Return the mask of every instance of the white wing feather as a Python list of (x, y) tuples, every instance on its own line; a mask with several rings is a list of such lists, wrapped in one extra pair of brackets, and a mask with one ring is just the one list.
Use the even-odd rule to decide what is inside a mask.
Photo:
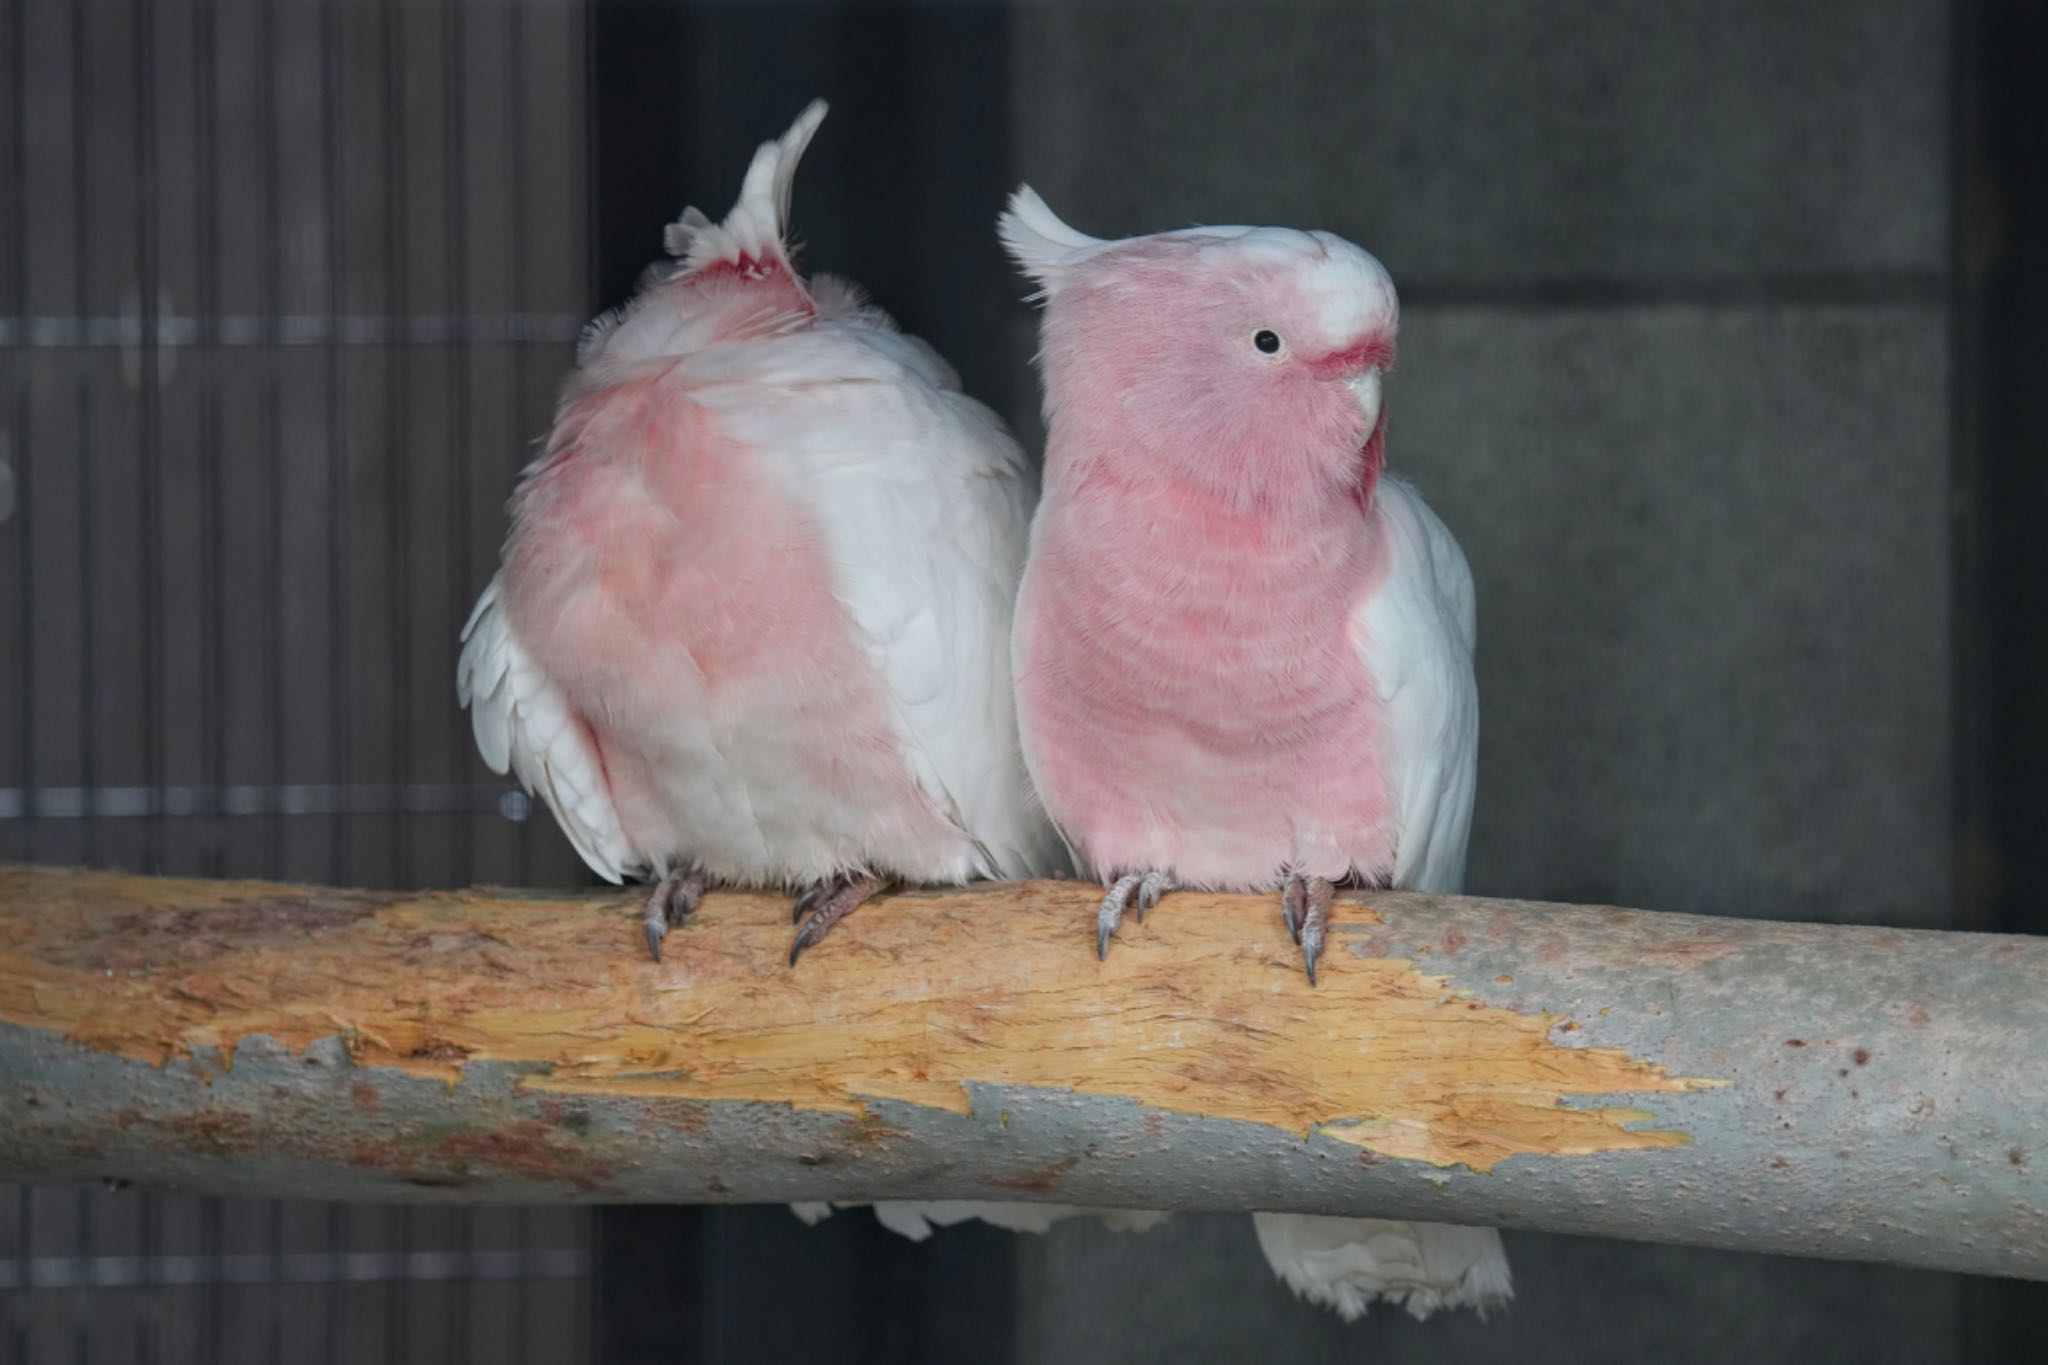
[[(696, 390), (748, 443), (777, 462), (790, 491), (814, 509), (838, 578), (839, 592), (897, 709), (906, 760), (935, 806), (969, 836), (974, 857), (952, 875), (1016, 878), (1042, 874), (1064, 866), (1061, 845), (1029, 794), (1017, 745), (1007, 640), (1035, 492), (1023, 454), (994, 413), (957, 391), (951, 371), (921, 342), (896, 332), (879, 312), (863, 309), (762, 350), (766, 368), (750, 366), (728, 406), (714, 381)], [(759, 401), (764, 383), (782, 390), (772, 404)]]
[(496, 773), (512, 772), (525, 789), (546, 801), (574, 847), (595, 873), (616, 884), (643, 867), (646, 861), (630, 844), (621, 827), (598, 756), (562, 694), (531, 659), (514, 634), (499, 599), (499, 583), (495, 576), (480, 598), (462, 634), (464, 645), (457, 673), (458, 701), (471, 710), (474, 734), (485, 763)]
[[(1363, 612), (1361, 638), (1387, 723), (1384, 754), (1399, 824), (1393, 885), (1403, 888), (1452, 894), (1462, 887), (1476, 776), (1478, 705), (1471, 659), (1476, 645), (1475, 597), (1468, 563), (1446, 526), (1407, 484), (1383, 477), (1377, 496), (1389, 542), (1388, 579)], [(1503, 1306), (1512, 1296), (1510, 1270), (1496, 1229), (1258, 1212), (1253, 1216), (1262, 1248), (1275, 1271), (1297, 1294), (1355, 1320), (1376, 1297), (1400, 1303), (1419, 1319), (1440, 1308)]]
[(1280, 1277), (1301, 1297), (1334, 1310), (1348, 1322), (1361, 1318), (1376, 1298), (1398, 1303), (1419, 1320), (1440, 1309), (1473, 1307), (1482, 1313), (1503, 1306), (1513, 1297), (1508, 1267), (1495, 1229), (1295, 1215), (1254, 1214), (1261, 1250)]
[[(1008, 1231), (1044, 1234), (1059, 1222), (1076, 1217), (1092, 1217), (1116, 1232), (1144, 1232), (1167, 1220), (1169, 1214), (1139, 1210), (1093, 1208), (1045, 1203), (949, 1201), (878, 1201), (870, 1205), (881, 1225), (912, 1241), (924, 1241), (937, 1229), (977, 1219)], [(790, 1206), (797, 1216), (813, 1226), (837, 1209), (860, 1208), (861, 1203), (794, 1203)]]
[(1476, 643), (1474, 592), (1468, 563), (1447, 527), (1408, 485), (1388, 477), (1381, 482), (1378, 499), (1389, 540), (1388, 580), (1365, 609), (1362, 622), (1367, 664), (1386, 712), (1385, 756), (1399, 823), (1393, 886), (1449, 894), (1462, 889), (1476, 778), (1478, 703), (1472, 661)]

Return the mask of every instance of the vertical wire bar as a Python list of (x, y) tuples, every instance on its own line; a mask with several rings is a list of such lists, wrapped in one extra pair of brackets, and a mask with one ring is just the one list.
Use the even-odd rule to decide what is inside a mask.
[[(79, 1230), (75, 1248), (81, 1269), (81, 1280), (86, 1292), (94, 1288), (96, 1279), (94, 1235), (91, 1216), (92, 1200), (90, 1187), (82, 1187), (76, 1193), (76, 1214)], [(74, 1297), (73, 1354), (76, 1365), (89, 1365), (92, 1353), (91, 1316), (89, 1312), (90, 1293), (81, 1291)]]
[(134, 34), (135, 126), (139, 211), (137, 228), (141, 302), (140, 383), (141, 471), (138, 479), (142, 544), (139, 560), (138, 600), (142, 606), (144, 671), (142, 715), (145, 785), (151, 790), (151, 809), (145, 829), (144, 867), (152, 874), (163, 872), (165, 756), (163, 704), (166, 664), (161, 580), (164, 556), (163, 541), (159, 414), (157, 179), (153, 0), (134, 0)]
[[(600, 132), (598, 93), (600, 89), (598, 26), (599, 5), (592, 3), (582, 5), (579, 18), (582, 46), (583, 175), (584, 235), (582, 244), (585, 272), (585, 316), (596, 313), (601, 274), (599, 220), (601, 209), (596, 191), (597, 142)], [(592, 1279), (587, 1273), (583, 1280), (584, 1296), (585, 1342), (592, 1343), (603, 1340), (598, 1316), (602, 1296), (591, 1291)], [(602, 1225), (595, 1212), (586, 1210), (581, 1217), (583, 1241), (593, 1263), (602, 1249)], [(532, 802), (528, 807), (528, 840), (535, 838)], [(714, 1276), (713, 1295), (725, 1277)], [(710, 1264), (724, 1266), (721, 1259)]]
[(455, 1210), (457, 1249), (461, 1256), (461, 1267), (453, 1287), (449, 1360), (466, 1365), (472, 1359), (470, 1320), (476, 1241), (474, 1210), (466, 1206)]
[[(443, 0), (443, 78), (448, 220), (444, 234), (445, 262), (451, 288), (450, 311), (456, 319), (468, 320), (470, 312), (468, 257), (466, 85), (467, 70), (463, 0)], [(470, 369), (472, 349), (464, 328), (458, 327), (447, 350), (451, 384), (451, 430), (455, 466), (450, 483), (449, 583), (452, 597), (446, 628), (451, 638), (460, 631), (474, 596), (470, 567), (470, 499), (473, 493)], [(473, 815), (466, 812), (454, 818), (453, 861), (462, 886), (473, 883)], [(473, 767), (464, 727), (450, 725), (450, 774), (466, 782)], [(467, 1303), (468, 1285), (465, 1278), (455, 1289), (458, 1306)]]
[(324, 1356), (329, 1365), (350, 1358), (349, 1315), (345, 1310), (351, 1298), (346, 1275), (347, 1255), (350, 1248), (350, 1231), (346, 1206), (338, 1202), (327, 1204), (325, 1233), (330, 1256), (329, 1281), (324, 1293), (325, 1325), (323, 1336)]
[(138, 1191), (141, 1241), (144, 1253), (143, 1277), (144, 1293), (138, 1297), (139, 1309), (135, 1328), (134, 1359), (141, 1365), (153, 1365), (159, 1354), (159, 1336), (157, 1325), (161, 1315), (164, 1292), (161, 1287), (160, 1246), (156, 1196)]
[[(329, 583), (330, 657), (335, 678), (330, 757), (331, 780), (345, 788), (353, 779), (352, 576), (353, 572), (352, 493), (349, 472), (349, 430), (345, 408), (339, 339), (343, 296), (342, 121), (339, 106), (341, 43), (337, 0), (323, 0), (321, 17), (322, 171), (322, 191), (329, 250), (326, 307), (330, 330), (323, 378), (330, 445), (328, 526), (331, 572)], [(348, 1359), (350, 1293), (344, 1277), (350, 1232), (346, 1208), (337, 1201), (326, 1206), (325, 1233), (331, 1260), (329, 1280), (322, 1291), (324, 1361), (329, 1365)], [(331, 875), (335, 885), (349, 885), (352, 881), (354, 821), (344, 810), (331, 818)]]
[(413, 1247), (413, 1227), (410, 1205), (399, 1207), (397, 1245), (401, 1271), (392, 1281), (390, 1302), (386, 1325), (387, 1335), (385, 1359), (388, 1365), (406, 1365), (410, 1358), (410, 1333), (406, 1330), (411, 1296), (409, 1275), (410, 1257)]
[[(82, 350), (76, 355), (75, 396), (78, 420), (78, 494), (77, 517), (82, 593), (79, 605), (81, 650), (80, 781), (88, 792), (98, 785), (98, 759), (95, 733), (97, 686), (96, 648), (97, 558), (90, 492), (97, 487), (91, 352)], [(78, 316), (89, 315), (88, 263), (92, 258), (90, 203), (88, 119), (91, 87), (86, 38), (89, 4), (81, 0), (73, 6), (71, 36), (73, 79), (74, 269), (73, 292)], [(82, 825), (87, 863), (98, 861), (98, 819), (93, 802), (87, 802)]]
[[(224, 1335), (224, 1298), (219, 1281), (215, 1276), (208, 1285), (203, 1296), (203, 1318), (206, 1349), (203, 1359), (208, 1362), (219, 1362), (223, 1359), (221, 1348)], [(208, 1196), (201, 1205), (201, 1250), (212, 1264), (217, 1264), (223, 1251), (222, 1212), (221, 1199)]]
[[(465, 322), (470, 316), (468, 204), (467, 75), (465, 0), (443, 0), (443, 78), (448, 218), (444, 234), (446, 267), (452, 291), (450, 313)], [(454, 474), (450, 481), (450, 617), (444, 625), (451, 638), (460, 631), (475, 593), (472, 575), (470, 500), (474, 493), (470, 369), (474, 354), (465, 326), (452, 337), (447, 359), (450, 365)], [(470, 1361), (476, 1216), (471, 1208), (457, 1208), (453, 1214), (462, 1267), (451, 1289), (449, 1359), (466, 1364)], [(475, 883), (473, 814), (466, 811), (455, 816), (453, 832), (454, 864), (462, 886)], [(450, 775), (466, 782), (475, 767), (464, 726), (450, 726)], [(503, 12), (516, 24), (517, 6)]]
[[(33, 654), (34, 616), (31, 463), (28, 365), (26, 348), (15, 348), (14, 420), (10, 454), (13, 465), (15, 503), (17, 639), (13, 665), (17, 687), (17, 738), (20, 781), (24, 791), (36, 791)], [(29, 248), (27, 178), (26, 3), (10, 4), (9, 76), (14, 97), (9, 200), (14, 219), (13, 295), (23, 316), (28, 316)], [(27, 863), (35, 859), (36, 833), (34, 802), (29, 802), (20, 823), (16, 855)]]
[[(515, 1365), (529, 1365), (530, 1358), (529, 1341), (533, 1334), (529, 1319), (528, 1304), (535, 1296), (530, 1293), (522, 1293), (518, 1295), (513, 1336)], [(515, 1214), (515, 1242), (522, 1266), (530, 1269), (533, 1265), (534, 1239), (530, 1206), (522, 1204), (517, 1207)]]
[[(18, 1282), (24, 1286), (24, 1295), (34, 1290), (28, 1278), (35, 1263), (34, 1240), (33, 1200), (30, 1186), (16, 1186), (17, 1213), (20, 1236), (18, 1247), (18, 1262), (21, 1272)], [(17, 1308), (12, 1332), (14, 1361), (19, 1365), (31, 1365), (31, 1356), (33, 1313), (25, 1308)]]
[[(407, 359), (399, 346), (388, 347), (388, 424), (386, 454), (389, 461), (390, 575), (387, 618), (390, 622), (393, 710), (391, 781), (403, 788), (411, 779), (410, 685), (411, 681), (410, 534), (406, 425), (408, 400)], [(406, 257), (407, 203), (404, 149), (404, 46), (399, 25), (404, 0), (384, 0), (385, 98), (383, 165), (393, 197), (387, 225), (389, 283), (387, 312), (397, 320), (407, 317), (408, 285)], [(402, 814), (393, 818), (393, 864), (387, 873), (397, 885), (412, 885), (411, 824)]]
[[(514, 7), (510, 31), (509, 76), (506, 86), (509, 97), (508, 121), (512, 149), (509, 186), (510, 199), (512, 288), (510, 302), (513, 313), (525, 316), (530, 310), (526, 256), (526, 166), (527, 128), (524, 101), (526, 56), (525, 30), (527, 7)], [(522, 337), (512, 350), (513, 370), (512, 394), (515, 417), (512, 475), (516, 478), (525, 461), (525, 423), (529, 395), (526, 371), (530, 340)], [(534, 822), (530, 810), (518, 829), (518, 860), (520, 885), (532, 885), (534, 858)], [(528, 1222), (524, 1205), (520, 1209), (521, 1253), (527, 1252)], [(519, 1336), (521, 1362), (525, 1361), (524, 1333)]]
[(598, 93), (600, 89), (598, 26), (598, 4), (583, 5), (581, 19), (583, 47), (584, 165), (586, 180), (583, 197), (585, 226), (584, 249), (586, 282), (585, 315), (594, 315), (597, 310), (602, 278), (602, 263), (599, 256), (601, 206), (592, 181), (596, 180), (595, 168), (600, 165), (597, 141), (601, 131), (598, 113)]
[[(344, 401), (339, 338), (344, 264), (341, 176), (341, 116), (338, 107), (340, 45), (337, 0), (323, 0), (321, 21), (323, 138), (322, 175), (328, 249), (326, 309), (330, 331), (324, 373), (325, 401), (329, 439), (328, 534), (331, 570), (329, 585), (330, 660), (335, 681), (330, 730), (330, 780), (345, 789), (352, 781), (353, 735), (352, 598), (353, 549), (348, 424)], [(331, 879), (337, 886), (351, 884), (354, 820), (344, 810), (331, 818)]]
[[(389, 602), (392, 637), (393, 760), (390, 779), (402, 787), (410, 782), (412, 772), (410, 694), (412, 676), (410, 580), (411, 558), (406, 427), (409, 393), (406, 356), (399, 346), (389, 347), (389, 428), (386, 449), (390, 463), (389, 502), (391, 548)], [(404, 0), (386, 0), (383, 16), (386, 115), (384, 126), (383, 169), (392, 188), (391, 211), (387, 219), (389, 251), (388, 313), (397, 320), (409, 317), (408, 222), (405, 121), (406, 109), (404, 42), (400, 23)], [(410, 1341), (406, 1326), (411, 1293), (403, 1275), (392, 1286), (387, 1323), (386, 1362), (403, 1365), (410, 1359)], [(402, 812), (393, 818), (393, 865), (388, 872), (398, 885), (413, 884), (411, 822)], [(398, 1243), (404, 1265), (411, 1251), (413, 1226), (410, 1207), (399, 1209)]]
[[(283, 280), (283, 230), (282, 223), (283, 139), (278, 81), (284, 67), (277, 29), (275, 0), (259, 4), (265, 165), (263, 179), (265, 238), (263, 292), (266, 346), (260, 429), (269, 503), (268, 629), (265, 656), (266, 715), (269, 721), (266, 762), (271, 790), (281, 788), (285, 779), (286, 689), (284, 685), (285, 542), (284, 455), (281, 416)], [(266, 1211), (266, 1243), (274, 1273), (263, 1297), (268, 1358), (276, 1365), (283, 1363), (283, 1205), (271, 1200)], [(265, 862), (268, 876), (279, 877), (284, 871), (284, 820), (273, 814), (265, 825)]]
[[(196, 0), (193, 23), (196, 154), (200, 227), (196, 261), (203, 342), (198, 360), (201, 594), (201, 727), (205, 745), (202, 761), (208, 784), (216, 789), (225, 782), (227, 742), (221, 693), (227, 678), (224, 621), (224, 486), (221, 472), (218, 347), (221, 306), (218, 261), (220, 235), (218, 49), (216, 0)], [(162, 1326), (171, 1292), (162, 1283), (160, 1203), (155, 1193), (139, 1192), (147, 1317), (138, 1327), (137, 1360), (153, 1365), (163, 1354)], [(226, 817), (213, 826), (203, 864), (210, 876), (225, 871)], [(209, 1323), (216, 1288), (206, 1289)]]
[[(260, 53), (265, 70), (261, 80), (265, 157), (263, 203), (266, 242), (263, 292), (266, 347), (260, 427), (261, 460), (265, 470), (269, 563), (263, 600), (265, 621), (264, 680), (268, 729), (266, 748), (267, 783), (273, 792), (283, 785), (285, 732), (284, 643), (284, 511), (279, 382), (282, 297), (282, 240), (280, 190), (283, 171), (277, 83), (279, 68), (274, 0), (258, 4)], [(265, 874), (274, 878), (282, 874), (284, 820), (274, 815), (265, 820)]]
[(266, 1295), (268, 1310), (267, 1332), (268, 1356), (273, 1365), (286, 1365), (283, 1338), (283, 1308), (286, 1289), (284, 1274), (284, 1202), (272, 1199), (267, 1210), (267, 1242), (269, 1254), (269, 1282)]
[[(219, 791), (226, 781), (226, 739), (221, 691), (226, 681), (222, 547), (225, 523), (219, 443), (218, 354), (221, 305), (217, 256), (219, 237), (217, 58), (214, 0), (198, 0), (194, 18), (197, 174), (201, 228), (197, 261), (203, 341), (197, 367), (199, 418), (201, 604), (203, 646), (200, 671), (205, 780), (211, 790)], [(215, 819), (204, 863), (207, 876), (223, 876), (228, 818)]]

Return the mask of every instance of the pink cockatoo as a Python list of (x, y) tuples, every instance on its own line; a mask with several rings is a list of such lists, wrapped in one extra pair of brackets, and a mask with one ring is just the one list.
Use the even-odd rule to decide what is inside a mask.
[(1016, 748), (1007, 638), (1034, 488), (1024, 456), (998, 417), (960, 391), (954, 371), (845, 282), (796, 272), (785, 235), (792, 175), (826, 108), (818, 101), (752, 159), (737, 205), (721, 224), (690, 208), (665, 233), (671, 261), (651, 268), (631, 302), (587, 328), (546, 446), (517, 488), (501, 567), (465, 628), (458, 687), (486, 763), (542, 797), (588, 866), (613, 883), (641, 873), (658, 882), (646, 905), (645, 940), (653, 957), (710, 884), (800, 888), (791, 960), (889, 880), (944, 884), (1038, 873), (1059, 863), (1059, 843), (1032, 802)]
[[(1202, 228), (1108, 242), (1070, 229), (1026, 186), (1001, 218), (1001, 238), (1044, 298), (1040, 359), (1049, 432), (1042, 495), (1017, 608), (1014, 653), (1022, 746), (1036, 791), (1085, 872), (1106, 885), (1095, 926), (1100, 954), (1132, 905), (1141, 916), (1174, 887), (1278, 892), (1312, 986), (1337, 883), (1456, 892), (1463, 878), (1476, 768), (1475, 604), (1470, 570), (1454, 538), (1412, 488), (1384, 474), (1383, 376), (1393, 360), (1398, 309), (1391, 279), (1371, 254), (1329, 233), (1267, 228)], [(1374, 1296), (1398, 1297), (1414, 1310), (1506, 1300), (1508, 1266), (1494, 1230), (1258, 1214), (1260, 1243), (1296, 1291), (1356, 1316)]]

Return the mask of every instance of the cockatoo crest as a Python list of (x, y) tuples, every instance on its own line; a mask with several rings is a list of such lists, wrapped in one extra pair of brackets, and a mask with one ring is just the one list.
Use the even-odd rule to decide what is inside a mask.
[(1023, 184), (1012, 194), (1007, 210), (999, 217), (998, 228), (1001, 240), (1024, 273), (1040, 285), (1042, 294), (1049, 294), (1071, 268), (1098, 250), (1115, 244), (1083, 233), (1066, 224), (1031, 187)]
[[(597, 316), (582, 330), (577, 351), (577, 366), (589, 366), (607, 353), (611, 340), (644, 303), (669, 285), (761, 285), (759, 290), (743, 291), (759, 306), (752, 325), (769, 329), (806, 323), (824, 308), (849, 311), (861, 303), (857, 289), (836, 281), (825, 281), (815, 290), (795, 271), (787, 238), (787, 222), (794, 174), (800, 159), (828, 110), (825, 100), (813, 100), (782, 137), (761, 144), (750, 163), (737, 203), (723, 221), (715, 224), (700, 210), (691, 206), (664, 229), (664, 247), (673, 260), (657, 261), (644, 271), (630, 300)], [(662, 352), (704, 344), (706, 336), (687, 337), (670, 325), (678, 320), (672, 309), (661, 326), (666, 329), (654, 349)]]
[(828, 110), (825, 100), (812, 100), (782, 137), (761, 144), (751, 161), (737, 203), (722, 223), (713, 224), (703, 212), (692, 206), (664, 230), (664, 245), (669, 254), (681, 260), (684, 274), (733, 270), (744, 276), (758, 276), (778, 268), (794, 276), (788, 255), (785, 234), (794, 173), (804, 152)]

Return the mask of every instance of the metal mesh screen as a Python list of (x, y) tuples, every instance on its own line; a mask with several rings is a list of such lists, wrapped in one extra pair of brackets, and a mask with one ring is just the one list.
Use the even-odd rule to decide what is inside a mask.
[[(504, 497), (538, 434), (588, 301), (586, 13), (579, 0), (0, 0), (0, 847), (0, 859), (122, 866), (136, 871), (407, 885), (578, 880), (580, 869), (553, 829), (479, 766), (452, 697), (457, 630), (494, 560)], [(0, 1195), (1, 1356), (19, 1361), (574, 1361), (584, 1357), (588, 1218), (574, 1210), (406, 1210), (202, 1200), (113, 1191), (17, 1190)]]

